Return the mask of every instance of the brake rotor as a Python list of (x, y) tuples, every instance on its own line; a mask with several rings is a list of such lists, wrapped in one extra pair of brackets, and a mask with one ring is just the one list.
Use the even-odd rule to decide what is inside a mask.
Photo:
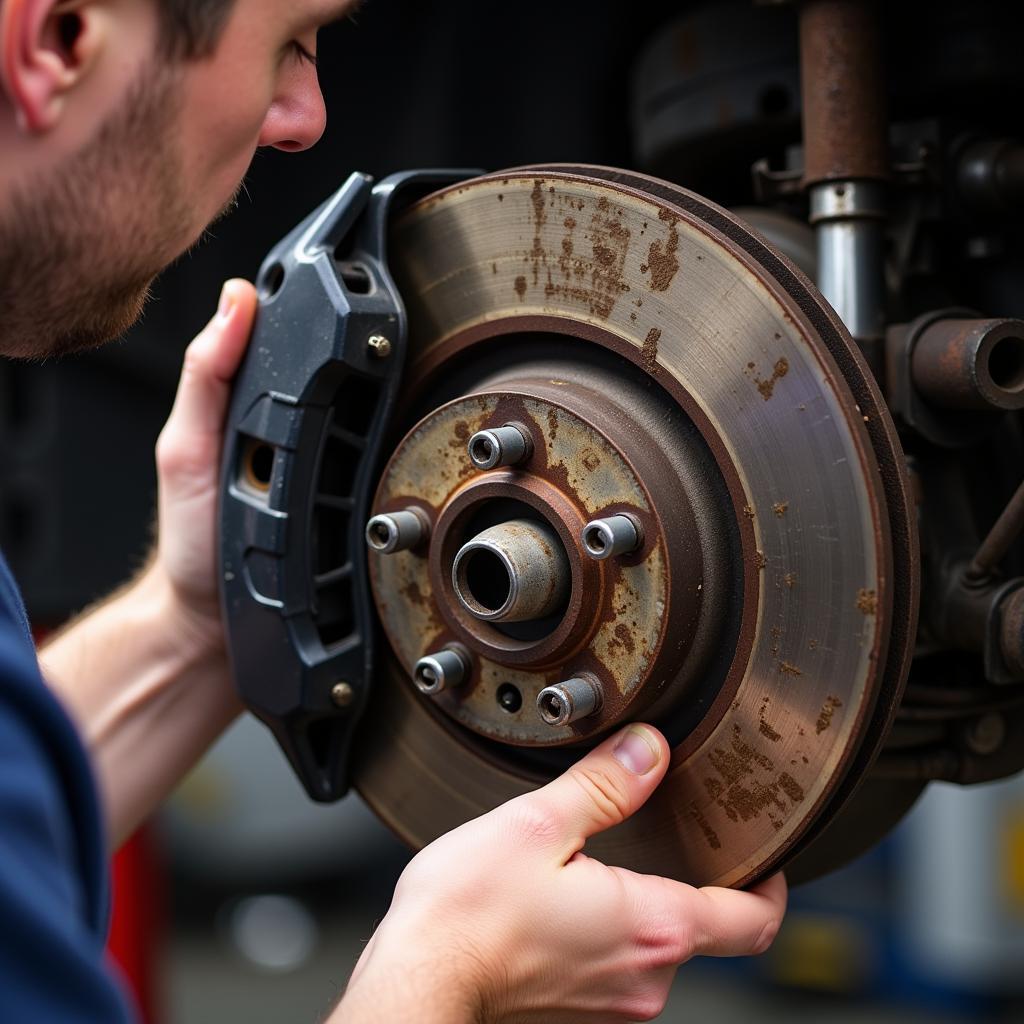
[[(492, 174), (437, 193), (411, 207), (394, 228), (392, 266), (409, 311), (410, 344), (401, 427), (374, 501), (375, 514), (413, 509), (429, 527), (429, 543), (397, 553), (369, 553), (374, 597), (393, 656), (366, 719), (355, 766), (356, 785), (376, 812), (416, 847), (544, 781), (625, 720), (651, 720), (666, 732), (674, 753), (665, 782), (638, 815), (587, 845), (602, 860), (699, 884), (745, 885), (780, 866), (837, 815), (876, 754), (901, 693), (917, 609), (910, 559), (913, 538), (900, 453), (888, 415), (852, 342), (813, 287), (758, 237), (714, 205), (664, 183), (595, 168), (548, 168)], [(500, 604), (485, 578), (467, 599), (451, 569), (465, 544), (508, 522), (533, 524), (565, 593), (528, 621), (500, 623), (473, 610), (477, 597)], [(567, 724), (549, 724), (537, 711), (542, 689), (569, 677), (592, 679), (603, 697), (594, 713)], [(516, 465), (482, 472), (468, 457), (467, 442), (476, 432), (514, 423), (527, 441), (527, 455)], [(618, 514), (636, 524), (639, 546), (614, 559), (590, 558), (579, 540), (585, 523)], [(468, 671), (462, 684), (427, 697), (411, 682), (417, 660), (445, 648), (461, 650)]]

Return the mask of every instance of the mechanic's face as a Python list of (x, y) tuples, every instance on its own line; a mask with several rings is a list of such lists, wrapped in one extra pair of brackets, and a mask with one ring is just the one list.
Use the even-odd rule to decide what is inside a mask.
[[(350, 6), (336, 0), (237, 0), (215, 51), (205, 59), (169, 62), (158, 55), (156, 9), (151, 0), (109, 0), (105, 3), (71, 5), (80, 9), (81, 58), (69, 54), (68, 64), (91, 69), (56, 105), (39, 101), (37, 80), (25, 74), (26, 87), (19, 93), (17, 65), (4, 64), (5, 80), (22, 131), (14, 178), (0, 174), (0, 353), (22, 357), (39, 357), (92, 347), (122, 333), (138, 317), (154, 276), (200, 237), (205, 227), (231, 204), (257, 145), (297, 152), (316, 143), (325, 128), (325, 112), (313, 62), (317, 28)], [(0, 16), (7, 14), (6, 4), (32, 6), (34, 0), (0, 0)], [(56, 49), (62, 37), (55, 29), (48, 44)]]

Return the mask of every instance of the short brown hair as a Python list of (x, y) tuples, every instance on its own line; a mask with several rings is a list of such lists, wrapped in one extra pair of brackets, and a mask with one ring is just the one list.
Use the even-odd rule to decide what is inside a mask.
[(208, 56), (216, 46), (236, 0), (157, 0), (161, 25), (160, 46), (164, 55), (170, 58), (194, 59)]

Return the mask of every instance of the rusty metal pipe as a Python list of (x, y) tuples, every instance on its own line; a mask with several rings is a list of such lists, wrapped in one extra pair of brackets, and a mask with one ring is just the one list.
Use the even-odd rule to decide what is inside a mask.
[(805, 186), (823, 182), (865, 179), (884, 180), (889, 176), (888, 137), (881, 45), (875, 6), (870, 0), (807, 0), (801, 5), (799, 18)]
[(510, 622), (540, 619), (552, 614), (565, 604), (569, 592), (571, 572), (566, 554), (556, 533), (544, 523), (518, 518), (487, 529), (462, 546), (453, 561), (452, 580), (456, 596), (465, 609), (480, 620)]
[(1014, 410), (1024, 408), (1024, 321), (1012, 319), (942, 319), (934, 322), (924, 330), (914, 346), (911, 361), (912, 383), (926, 401), (942, 408), (965, 410)]

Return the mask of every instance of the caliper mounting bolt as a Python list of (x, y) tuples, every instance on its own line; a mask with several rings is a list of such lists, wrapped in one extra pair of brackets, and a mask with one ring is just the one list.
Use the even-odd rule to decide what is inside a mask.
[(420, 658), (414, 667), (413, 680), (418, 689), (426, 695), (435, 695), (445, 690), (458, 687), (468, 675), (470, 670), (470, 661), (468, 653), (459, 645), (451, 644), (437, 652)]
[(342, 681), (334, 684), (331, 691), (331, 698), (333, 703), (340, 708), (345, 708), (352, 704), (355, 697), (355, 692), (350, 683)]
[(586, 554), (594, 560), (602, 560), (634, 552), (642, 545), (642, 535), (638, 524), (630, 515), (619, 514), (589, 522), (582, 530), (581, 538)]
[(368, 338), (367, 345), (371, 356), (381, 359), (389, 357), (392, 350), (392, 344), (389, 338), (380, 334), (375, 334)]
[(479, 431), (472, 436), (468, 443), (468, 453), (471, 461), (478, 470), (485, 470), (516, 465), (524, 461), (530, 456), (532, 447), (529, 435), (514, 424), (507, 424), (503, 426)]
[(365, 535), (368, 546), (382, 554), (389, 554), (412, 549), (420, 545), (429, 536), (429, 524), (425, 515), (418, 510), (411, 509), (373, 516), (366, 525)]
[(586, 673), (545, 688), (537, 695), (537, 706), (540, 714), (545, 723), (553, 727), (562, 727), (597, 713), (603, 704), (603, 693), (600, 681)]

